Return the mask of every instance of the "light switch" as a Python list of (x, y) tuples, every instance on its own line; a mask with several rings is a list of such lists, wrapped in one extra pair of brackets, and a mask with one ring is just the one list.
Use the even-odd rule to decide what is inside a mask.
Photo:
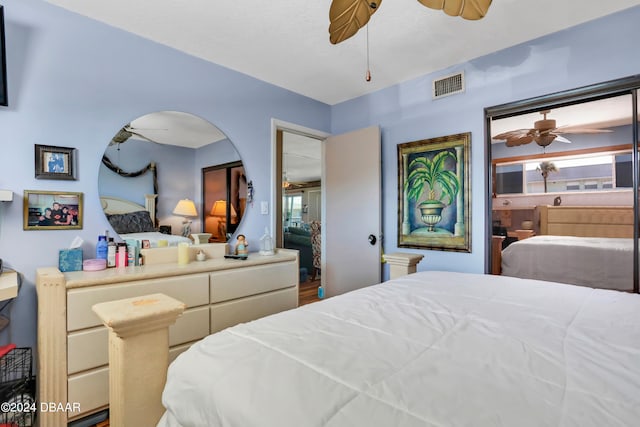
[(264, 215), (268, 215), (268, 202), (266, 201), (261, 201), (261, 214)]

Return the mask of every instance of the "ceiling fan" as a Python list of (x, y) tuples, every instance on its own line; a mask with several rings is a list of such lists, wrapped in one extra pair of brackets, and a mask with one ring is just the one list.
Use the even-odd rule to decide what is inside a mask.
[[(339, 43), (353, 36), (358, 30), (366, 25), (371, 17), (378, 9), (383, 0), (333, 0), (329, 10), (330, 24), (329, 30), (330, 36), (330, 41), (333, 45)], [(465, 19), (472, 20), (477, 20), (483, 18), (487, 12), (492, 0), (417, 0), (423, 5), (429, 8), (440, 10), (451, 16), (460, 16)]]
[(505, 144), (510, 147), (522, 145), (530, 143), (534, 141), (540, 146), (545, 147), (555, 140), (568, 143), (572, 142), (560, 135), (565, 134), (590, 134), (612, 132), (611, 130), (585, 127), (573, 127), (565, 126), (557, 127), (556, 120), (552, 119), (547, 119), (547, 114), (550, 114), (550, 110), (544, 110), (539, 113), (543, 115), (543, 119), (534, 122), (534, 127), (529, 129), (519, 129), (505, 132), (493, 137), (496, 140), (505, 140)]
[(133, 127), (130, 123), (125, 124), (112, 139), (108, 145), (120, 144), (125, 142), (134, 135), (147, 141), (157, 143), (157, 142), (144, 135), (143, 135), (138, 131), (143, 130), (169, 130), (167, 129), (146, 129)]

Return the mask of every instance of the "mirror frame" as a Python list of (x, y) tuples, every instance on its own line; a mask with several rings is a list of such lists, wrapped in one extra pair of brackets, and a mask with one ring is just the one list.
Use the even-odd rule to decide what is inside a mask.
[[(633, 145), (632, 151), (638, 154), (638, 91), (640, 87), (640, 75), (628, 77), (531, 98), (490, 107), (484, 108), (485, 124), (485, 264), (485, 273), (489, 273), (491, 269), (492, 212), (493, 180), (491, 124), (492, 120), (500, 119), (538, 111), (583, 103), (611, 97), (630, 94), (632, 98), (632, 117), (637, 119), (632, 120)], [(638, 293), (640, 271), (638, 259), (639, 249), (639, 221), (638, 217), (639, 207), (638, 197), (634, 197), (634, 260), (634, 292)], [(632, 156), (633, 190), (634, 194), (638, 195), (639, 182), (638, 163), (638, 156)]]

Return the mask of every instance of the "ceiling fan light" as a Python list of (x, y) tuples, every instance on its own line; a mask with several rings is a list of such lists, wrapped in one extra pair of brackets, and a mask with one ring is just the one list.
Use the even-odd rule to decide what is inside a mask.
[(534, 138), (534, 139), (539, 146), (545, 147), (555, 140), (556, 136), (551, 134), (547, 134), (545, 135), (541, 135)]

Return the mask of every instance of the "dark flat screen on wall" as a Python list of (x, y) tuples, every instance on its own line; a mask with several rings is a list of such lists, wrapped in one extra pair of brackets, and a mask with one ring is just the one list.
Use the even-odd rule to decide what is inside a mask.
[(3, 7), (4, 6), (0, 5), (0, 105), (7, 106), (8, 104), (7, 87), (6, 68), (6, 55), (5, 42), (4, 19), (4, 12)]

